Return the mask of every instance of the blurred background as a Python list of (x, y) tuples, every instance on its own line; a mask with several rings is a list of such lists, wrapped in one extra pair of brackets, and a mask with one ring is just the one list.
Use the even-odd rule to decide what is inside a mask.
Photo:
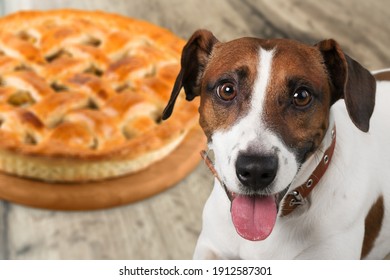
[[(70, 212), (35, 209), (0, 200), (0, 259), (191, 259), (192, 255), (201, 227), (202, 208), (211, 190), (213, 179), (201, 162), (196, 169), (178, 184), (167, 191), (145, 200), (116, 208), (94, 211)], [(328, 1), (302, 0), (285, 1), (281, 0), (185, 0), (93, 0), (0, 0), (0, 12), (1, 16), (21, 10), (69, 8), (106, 11), (149, 21), (166, 28), (186, 39), (198, 28), (210, 29), (218, 39), (224, 41), (243, 36), (253, 36), (266, 38), (277, 37), (287, 37), (313, 44), (325, 38), (335, 38), (347, 53), (369, 69), (373, 70), (390, 67), (390, 23), (390, 0), (332, 0)]]

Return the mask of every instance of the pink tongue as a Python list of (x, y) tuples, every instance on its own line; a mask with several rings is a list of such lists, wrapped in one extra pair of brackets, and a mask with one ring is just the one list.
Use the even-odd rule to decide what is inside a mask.
[(232, 200), (231, 212), (233, 223), (239, 235), (246, 239), (253, 241), (263, 240), (267, 238), (271, 233), (275, 223), (277, 214), (277, 209), (274, 197), (272, 196), (263, 197), (259, 196), (249, 196), (239, 195)]

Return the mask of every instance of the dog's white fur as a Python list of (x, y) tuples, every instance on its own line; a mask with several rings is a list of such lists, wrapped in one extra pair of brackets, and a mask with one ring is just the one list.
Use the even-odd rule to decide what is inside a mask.
[[(370, 129), (368, 133), (364, 133), (354, 126), (348, 114), (343, 100), (339, 101), (330, 108), (330, 127), (337, 124), (337, 139), (335, 153), (327, 171), (311, 195), (311, 202), (300, 207), (287, 217), (278, 218), (272, 233), (266, 240), (253, 242), (243, 239), (236, 232), (230, 216), (230, 203), (223, 189), (217, 181), (204, 209), (203, 220), (203, 228), (194, 253), (194, 259), (215, 258), (234, 259), (359, 259), (361, 255), (366, 215), (380, 194), (384, 197), (385, 212), (381, 230), (373, 248), (365, 258), (372, 259), (382, 259), (390, 250), (390, 112), (390, 82), (377, 82), (376, 106), (370, 122)], [(288, 162), (279, 166), (278, 175), (271, 188), (276, 192), (281, 191), (292, 181), (291, 189), (303, 183), (314, 169), (322, 155), (322, 151), (330, 145), (331, 137), (329, 129), (319, 150), (302, 166), (297, 175), (298, 167), (295, 158), (281, 140), (269, 130), (265, 124), (259, 122), (269, 77), (277, 74), (272, 71), (272, 51), (261, 50), (259, 54), (258, 76), (254, 88), (251, 108), (248, 114), (227, 130), (214, 132), (209, 146), (215, 153), (216, 169), (231, 191), (238, 191), (234, 163), (239, 151), (244, 150), (250, 145), (255, 145), (267, 151), (277, 147), (280, 151), (279, 163)], [(350, 168), (353, 164), (353, 174)]]

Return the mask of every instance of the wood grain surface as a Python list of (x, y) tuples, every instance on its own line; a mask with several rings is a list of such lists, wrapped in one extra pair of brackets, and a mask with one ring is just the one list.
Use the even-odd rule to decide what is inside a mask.
[[(212, 187), (212, 177), (201, 163), (191, 174), (171, 189), (144, 201), (107, 210), (73, 212), (51, 211), (29, 208), (4, 201), (0, 202), (0, 258), (7, 259), (190, 259), (201, 228), (202, 209)], [(167, 28), (184, 38), (188, 38), (197, 28), (208, 28), (221, 40), (228, 40), (242, 36), (273, 37), (287, 37), (311, 43), (330, 37), (336, 39), (347, 53), (371, 70), (390, 67), (390, 56), (389, 52), (390, 40), (390, 4), (388, 0), (367, 1), (363, 0), (331, 0), (327, 1), (301, 0), (288, 1), (280, 0), (166, 0), (162, 1), (156, 0), (133, 1), (123, 0), (42, 0), (38, 1), (24, 0), (4, 0), (0, 6), (3, 14), (26, 8), (44, 9), (66, 7), (113, 12), (133, 17), (144, 19)]]

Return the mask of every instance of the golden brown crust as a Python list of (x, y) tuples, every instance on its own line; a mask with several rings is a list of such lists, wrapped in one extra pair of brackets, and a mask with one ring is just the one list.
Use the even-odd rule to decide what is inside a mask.
[(0, 19), (0, 151), (22, 155), (25, 161), (29, 157), (64, 160), (101, 161), (130, 161), (160, 150), (182, 138), (194, 124), (197, 118), (197, 104), (185, 102), (183, 97), (178, 100), (176, 112), (170, 120), (161, 122), (160, 118), (164, 107), (168, 100), (174, 80), (179, 70), (180, 52), (185, 42), (166, 30), (146, 22), (98, 11), (92, 12), (73, 10), (42, 11), (19, 12)]

